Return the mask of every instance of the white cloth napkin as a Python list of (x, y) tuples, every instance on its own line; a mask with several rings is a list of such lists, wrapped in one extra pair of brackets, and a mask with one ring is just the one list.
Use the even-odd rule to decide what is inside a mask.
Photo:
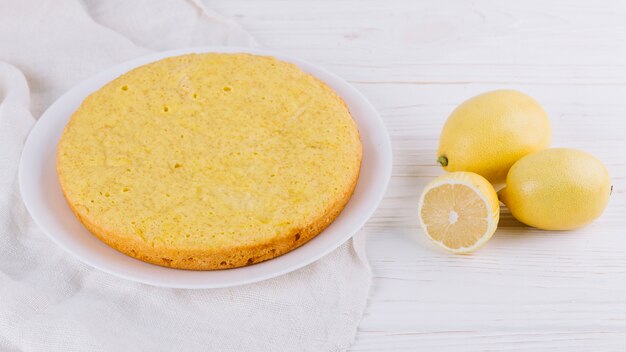
[(259, 283), (229, 289), (191, 290), (159, 288), (124, 280), (99, 271), (81, 263), (53, 244), (32, 221), (21, 201), (17, 183), (17, 166), (23, 144), (37, 117), (59, 96), (81, 80), (114, 64), (157, 50), (204, 45), (254, 45), (253, 39), (235, 23), (216, 14), (195, 1), (173, 0), (149, 1), (80, 1), (74, 0), (46, 1), (33, 0), (17, 1), (0, 0), (0, 351), (338, 351), (347, 349), (353, 339), (365, 305), (370, 283), (370, 274), (360, 236), (345, 244), (321, 260), (293, 273)]

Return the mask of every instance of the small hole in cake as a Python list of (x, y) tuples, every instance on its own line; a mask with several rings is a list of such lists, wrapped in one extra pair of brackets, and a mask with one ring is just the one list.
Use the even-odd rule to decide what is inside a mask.
[(105, 197), (109, 197), (110, 195), (107, 191), (104, 195)]
[(193, 96), (194, 99), (197, 99), (198, 98), (198, 94), (196, 93), (194, 93)]
[(249, 258), (247, 261), (246, 265), (250, 265), (254, 263), (254, 259), (253, 258)]
[(163, 109), (164, 112), (168, 112), (169, 111), (169, 107), (168, 106), (164, 106)]
[(182, 164), (178, 163), (177, 162), (174, 166), (174, 168), (178, 168), (182, 167)]
[(299, 240), (301, 236), (300, 233), (297, 233), (295, 236), (295, 241), (298, 241)]
[(225, 266), (227, 264), (226, 261), (222, 261), (220, 264), (221, 266)]
[(170, 197), (170, 194), (168, 193), (165, 194), (166, 197)]
[(184, 135), (181, 134), (180, 137), (182, 140), (184, 137)]
[(121, 90), (124, 91), (128, 91), (128, 87), (129, 86), (125, 85), (121, 87)]
[(231, 87), (227, 86), (226, 86), (222, 88), (224, 89), (223, 90), (226, 92), (228, 92), (232, 90)]
[(161, 258), (167, 265), (171, 265), (171, 263), (173, 260), (169, 258)]
[(130, 188), (126, 187), (124, 187), (123, 190), (123, 192), (129, 192), (130, 190)]
[(95, 203), (94, 202), (93, 198), (92, 200), (90, 200), (91, 203)]
[(129, 168), (127, 168), (126, 171), (129, 172), (132, 170)]
[(135, 225), (136, 223), (136, 221), (131, 221), (131, 224)]
[(186, 238), (190, 238), (190, 234), (186, 234), (185, 236)]

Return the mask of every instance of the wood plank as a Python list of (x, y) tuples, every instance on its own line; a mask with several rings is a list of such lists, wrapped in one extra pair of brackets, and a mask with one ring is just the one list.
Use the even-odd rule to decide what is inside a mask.
[[(369, 301), (353, 351), (487, 351), (623, 351), (626, 341), (626, 102), (626, 7), (619, 1), (454, 1), (289, 1), (270, 0), (254, 1), (206, 1), (209, 5), (241, 22), (263, 45), (319, 64), (349, 80), (372, 101), (385, 121), (394, 147), (394, 173), (387, 196), (368, 225), (368, 255), (375, 275)], [(529, 228), (514, 220), (505, 207), (497, 234), (480, 252), (470, 256), (454, 256), (440, 251), (426, 241), (417, 223), (417, 199), (426, 182), (443, 172), (434, 162), (441, 125), (457, 104), (476, 94), (498, 88), (516, 88), (537, 98), (552, 118), (554, 145), (584, 149), (605, 161), (616, 186), (608, 208), (599, 220), (584, 229), (568, 232), (547, 232)]]

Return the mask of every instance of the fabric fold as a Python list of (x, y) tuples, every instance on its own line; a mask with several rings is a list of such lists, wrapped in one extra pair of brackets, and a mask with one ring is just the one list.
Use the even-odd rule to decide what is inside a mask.
[(65, 91), (89, 76), (121, 62), (158, 50), (207, 45), (254, 46), (255, 40), (233, 21), (213, 12), (197, 1), (169, 0), (150, 2), (60, 0), (55, 2), (29, 0), (17, 2), (0, 1), (0, 100), (0, 351), (121, 351), (132, 350), (169, 351), (173, 349), (191, 351), (338, 351), (347, 349), (352, 341), (365, 306), (370, 284), (370, 274), (360, 237), (355, 245), (350, 241), (320, 260), (304, 268), (271, 280), (233, 288), (202, 290), (189, 290), (154, 287), (120, 279), (85, 265), (51, 242), (33, 222), (21, 201), (17, 181), (17, 169), (22, 146), (37, 117)]

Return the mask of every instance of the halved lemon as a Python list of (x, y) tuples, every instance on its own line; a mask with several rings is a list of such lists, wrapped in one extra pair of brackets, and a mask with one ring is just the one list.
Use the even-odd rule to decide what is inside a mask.
[(430, 182), (425, 188), (420, 198), (419, 207), (419, 215), (420, 223), (426, 235), (437, 245), (453, 253), (462, 254), (469, 253), (479, 248), (489, 240), (496, 230), (499, 218), (499, 204), (496, 192), (491, 184), (484, 178), (477, 174), (469, 172), (451, 172), (443, 175)]

